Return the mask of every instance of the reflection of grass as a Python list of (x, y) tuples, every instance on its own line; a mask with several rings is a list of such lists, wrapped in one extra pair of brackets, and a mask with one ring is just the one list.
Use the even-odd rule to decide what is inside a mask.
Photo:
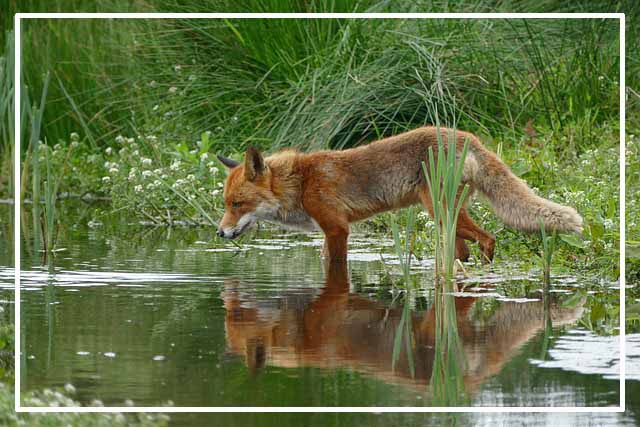
[(394, 343), (392, 355), (392, 370), (395, 371), (395, 367), (401, 353), (403, 340), (404, 341), (407, 361), (412, 378), (415, 376), (415, 368), (413, 355), (414, 349), (413, 332), (412, 328), (411, 307), (410, 299), (408, 294), (405, 294), (405, 300), (400, 321), (396, 329), (394, 339)]
[(457, 159), (456, 132), (454, 128), (451, 135), (447, 132), (448, 142), (446, 152), (439, 127), (437, 135), (438, 141), (438, 149), (437, 158), (434, 159), (433, 149), (429, 148), (429, 168), (423, 163), (423, 171), (428, 184), (434, 213), (436, 249), (436, 274), (448, 280), (452, 280), (454, 272), (456, 229), (458, 216), (470, 189), (466, 185), (459, 191), (465, 160), (468, 149), (468, 142), (465, 141), (464, 148)]
[(445, 292), (436, 290), (434, 305), (435, 313), (435, 343), (433, 369), (430, 383), (435, 406), (453, 406), (468, 402), (468, 397), (465, 392), (464, 373), (466, 366), (466, 361), (461, 339), (458, 333), (455, 299), (450, 293), (453, 287), (453, 282), (445, 281)]

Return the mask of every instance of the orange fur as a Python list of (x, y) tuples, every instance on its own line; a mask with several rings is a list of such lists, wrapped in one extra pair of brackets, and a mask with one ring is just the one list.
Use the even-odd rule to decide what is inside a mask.
[[(325, 252), (331, 261), (346, 260), (349, 224), (382, 212), (404, 207), (421, 202), (432, 215), (431, 199), (422, 169), (422, 162), (427, 158), (430, 147), (437, 154), (438, 140), (445, 141), (455, 137), (457, 151), (461, 150), (467, 140), (470, 144), (464, 167), (463, 182), (486, 196), (492, 204), (496, 213), (505, 223), (521, 230), (538, 231), (540, 219), (551, 230), (581, 232), (582, 220), (574, 209), (551, 202), (538, 196), (494, 154), (487, 150), (475, 136), (470, 133), (441, 128), (426, 127), (344, 151), (323, 151), (304, 153), (289, 150), (264, 158), (255, 148), (249, 148), (243, 164), (218, 156), (230, 170), (224, 189), (225, 211), (218, 233), (221, 237), (234, 238), (241, 234), (258, 220), (266, 220), (308, 230), (321, 228), (325, 235)], [(485, 260), (492, 260), (496, 239), (473, 222), (464, 207), (458, 218), (456, 256), (464, 261), (470, 254), (464, 240), (478, 242)]]

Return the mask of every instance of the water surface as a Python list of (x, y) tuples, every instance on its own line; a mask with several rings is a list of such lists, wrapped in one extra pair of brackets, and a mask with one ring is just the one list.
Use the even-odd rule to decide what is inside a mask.
[[(137, 406), (172, 404), (176, 406), (435, 406), (443, 404), (433, 382), (434, 372), (442, 367), (438, 351), (432, 259), (415, 260), (412, 274), (421, 287), (409, 293), (390, 284), (400, 277), (389, 239), (357, 233), (351, 239), (350, 262), (343, 268), (325, 269), (320, 259), (321, 236), (262, 232), (240, 248), (214, 240), (213, 229), (153, 228), (105, 221), (101, 226), (88, 227), (89, 217), (73, 211), (62, 230), (55, 260), (46, 262), (24, 239), (22, 258), (22, 387), (25, 391), (73, 384), (77, 390), (75, 398), (86, 405), (99, 398), (105, 405), (122, 405), (132, 400)], [(595, 299), (615, 298), (618, 285), (564, 273), (556, 277), (546, 307), (537, 272), (515, 268), (477, 270), (460, 282), (461, 290), (448, 296), (457, 324), (456, 340), (463, 362), (453, 383), (448, 378), (443, 387), (453, 391), (446, 404), (479, 406), (617, 406), (619, 401), (618, 338), (588, 324)], [(11, 310), (13, 278), (12, 260), (4, 249), (0, 259), (0, 299), (5, 310)], [(638, 393), (640, 338), (632, 334), (628, 346), (629, 360), (627, 394)], [(610, 422), (625, 420), (618, 415), (611, 415)]]

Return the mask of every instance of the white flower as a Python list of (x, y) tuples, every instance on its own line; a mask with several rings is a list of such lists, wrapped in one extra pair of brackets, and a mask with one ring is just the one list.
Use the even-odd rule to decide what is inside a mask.
[(152, 142), (156, 142), (157, 140), (157, 136), (153, 135), (147, 135), (147, 140), (151, 141)]
[(170, 169), (173, 171), (177, 171), (181, 166), (181, 162), (179, 160), (175, 160), (170, 166)]
[(168, 175), (167, 174), (163, 174), (162, 173), (161, 178), (164, 180), (168, 179)]
[(220, 194), (220, 190), (218, 189), (213, 190), (211, 193), (213, 196), (218, 196), (216, 195)]
[(111, 155), (112, 153), (112, 149), (111, 147), (107, 147), (105, 150), (105, 154), (107, 155)]
[(193, 149), (195, 150), (190, 150), (189, 153), (193, 155), (195, 155), (197, 152), (197, 150)]
[(148, 158), (143, 158), (142, 160), (142, 164), (146, 166), (148, 166), (152, 164), (152, 160)]
[(120, 170), (116, 167), (113, 167), (109, 169), (109, 173), (112, 174), (114, 174), (118, 172)]
[(156, 168), (153, 172), (154, 174), (159, 175), (162, 171), (159, 167), (157, 170)]
[(156, 87), (157, 84), (155, 80), (151, 80), (153, 81), (149, 82), (149, 86), (152, 87)]
[(140, 151), (136, 150), (132, 152), (132, 156), (137, 157), (139, 156), (139, 152)]
[(189, 194), (189, 199), (192, 200), (196, 199), (196, 195), (192, 194), (190, 196)]
[(193, 174), (189, 174), (188, 176), (187, 174), (187, 180), (192, 181), (196, 180), (195, 179), (195, 176)]
[(66, 385), (65, 383), (64, 389), (67, 393), (74, 394), (76, 391), (76, 389), (72, 384), (68, 383)]
[(182, 66), (178, 64), (174, 66), (174, 71), (176, 72), (180, 72), (182, 68)]
[(118, 135), (115, 139), (116, 143), (120, 144), (124, 144), (126, 140), (125, 139), (122, 135)]
[(72, 149), (73, 148), (77, 148), (79, 146), (79, 142), (74, 140), (75, 141), (72, 141), (70, 145)]
[(152, 174), (152, 172), (148, 170), (146, 170), (142, 172), (142, 176), (145, 178), (150, 177)]
[(55, 149), (53, 150), (60, 150), (61, 148), (61, 144), (57, 143), (58, 144), (55, 144), (53, 148)]
[(216, 167), (211, 167), (209, 170), (209, 172), (213, 175), (217, 174), (219, 171), (220, 170)]
[(111, 162), (107, 161), (104, 164), (104, 168), (107, 169), (109, 169), (111, 166)]
[(71, 142), (72, 141), (78, 142), (79, 141), (79, 137), (78, 133), (74, 132), (73, 131), (70, 135)]
[(157, 111), (159, 109), (159, 105), (157, 104), (153, 106), (152, 111)]
[(223, 186), (223, 183), (220, 182), (216, 185), (220, 188), (224, 187)]
[(198, 192), (205, 192), (206, 190), (205, 188), (201, 187), (199, 189), (198, 187)]
[(201, 157), (200, 155), (202, 161), (206, 161), (208, 159), (209, 155), (208, 153), (203, 153), (202, 155), (201, 153)]
[(159, 186), (163, 183), (159, 180), (155, 180), (153, 183), (157, 188)]
[(102, 177), (102, 182), (105, 183), (109, 183), (110, 181), (111, 180), (109, 176), (106, 176)]
[(176, 93), (178, 89), (177, 87), (173, 86), (169, 88), (168, 92), (171, 94)]
[(126, 141), (128, 144), (133, 144), (135, 141), (135, 139), (131, 137), (129, 138), (127, 138)]
[(143, 186), (141, 185), (137, 185), (134, 187), (134, 191), (138, 193), (142, 192), (143, 190)]

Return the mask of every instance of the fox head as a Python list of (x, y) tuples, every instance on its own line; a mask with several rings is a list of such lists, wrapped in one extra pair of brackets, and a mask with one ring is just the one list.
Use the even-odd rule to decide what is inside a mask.
[(271, 189), (272, 174), (261, 153), (253, 147), (249, 147), (246, 152), (245, 159), (243, 163), (218, 155), (218, 159), (229, 171), (224, 188), (224, 196), (225, 212), (217, 231), (217, 235), (229, 239), (233, 239), (239, 236), (254, 225), (259, 220), (272, 220), (276, 217), (280, 205)]

